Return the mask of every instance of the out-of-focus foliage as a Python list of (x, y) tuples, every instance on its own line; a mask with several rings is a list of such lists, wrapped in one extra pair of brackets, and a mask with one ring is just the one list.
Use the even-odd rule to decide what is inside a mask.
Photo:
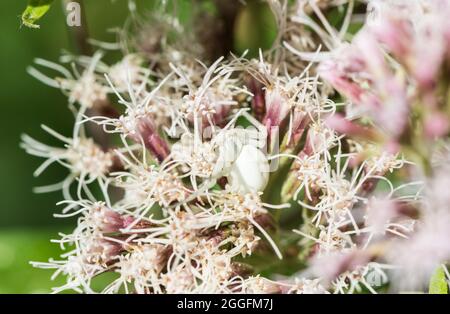
[(273, 15), (268, 6), (262, 4), (258, 1), (249, 1), (240, 13), (236, 22), (236, 30), (235, 47), (238, 52), (243, 52), (249, 48), (249, 55), (253, 56), (257, 56), (258, 52), (256, 46), (264, 50), (270, 47), (276, 35), (276, 28)]
[[(17, 231), (0, 232), (0, 293), (48, 293), (54, 282), (49, 281), (50, 271), (36, 271), (29, 263), (30, 260), (46, 260), (51, 256), (58, 256), (59, 249), (58, 245), (49, 243), (48, 239), (55, 236), (56, 232), (32, 230), (15, 230)], [(56, 279), (57, 283), (62, 279)]]
[[(0, 231), (0, 294), (11, 293), (50, 293), (53, 286), (62, 284), (64, 281), (64, 277), (59, 277), (51, 281), (49, 279), (53, 270), (37, 270), (30, 265), (30, 261), (43, 260), (47, 260), (51, 257), (57, 257), (61, 252), (58, 244), (50, 243), (48, 239), (57, 237), (57, 231), (53, 229), (42, 230), (32, 229), (20, 229), (12, 231)], [(97, 285), (102, 286), (104, 281), (108, 279), (103, 276), (99, 276), (93, 283), (93, 288)]]
[(429, 289), (429, 293), (432, 294), (447, 294), (448, 292), (448, 286), (446, 280), (446, 276), (443, 267), (439, 266), (438, 268), (433, 275), (430, 280)]

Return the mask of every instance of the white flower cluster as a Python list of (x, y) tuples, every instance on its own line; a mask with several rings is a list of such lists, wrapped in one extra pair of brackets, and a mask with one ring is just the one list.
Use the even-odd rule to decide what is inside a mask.
[[(411, 252), (401, 239), (420, 238), (413, 244), (421, 248), (429, 239), (434, 217), (427, 218), (416, 236), (417, 211), (421, 204), (419, 182), (412, 180), (390, 182), (398, 169), (405, 172), (414, 167), (401, 152), (379, 144), (376, 132), (367, 125), (355, 125), (337, 113), (350, 106), (350, 101), (338, 101), (333, 88), (319, 74), (351, 36), (349, 26), (360, 17), (352, 14), (358, 1), (297, 1), (292, 6), (286, 1), (268, 0), (280, 31), (273, 48), (254, 59), (232, 55), (212, 60), (203, 59), (201, 43), (192, 40), (175, 17), (168, 17), (163, 13), (154, 28), (140, 27), (138, 39), (131, 40), (135, 53), (125, 53), (122, 60), (111, 66), (102, 62), (103, 52), (81, 57), (64, 56), (61, 61), (72, 64), (74, 75), (61, 65), (38, 59), (36, 64), (58, 72), (62, 77), (51, 78), (31, 67), (28, 72), (48, 85), (59, 88), (66, 94), (75, 117), (73, 137), (62, 136), (44, 125), (43, 129), (63, 142), (63, 147), (50, 147), (24, 135), (22, 146), (28, 153), (47, 159), (34, 173), (37, 175), (55, 161), (69, 170), (69, 175), (60, 183), (36, 189), (42, 193), (62, 189), (64, 195), (63, 210), (57, 217), (78, 217), (76, 229), (56, 240), (65, 251), (61, 259), (32, 265), (55, 270), (54, 276), (66, 275), (66, 284), (53, 290), (59, 292), (67, 289), (87, 293), (347, 293), (366, 291), (376, 293), (386, 288), (389, 274), (408, 262)], [(297, 267), (283, 278), (274, 273), (266, 278), (259, 273), (264, 267), (254, 256), (265, 256), (274, 264), (295, 260)], [(109, 143), (95, 143), (86, 126), (97, 125), (109, 138)], [(98, 289), (94, 289), (96, 277), (108, 272), (114, 274), (110, 282)], [(343, 16), (339, 27), (327, 21), (326, 12), (332, 9)], [(427, 263), (427, 270), (444, 262), (447, 257), (444, 253)], [(441, 209), (449, 204), (434, 197)], [(170, 44), (170, 36), (177, 36), (177, 43)], [(446, 219), (440, 229), (450, 229)], [(443, 252), (445, 244), (440, 243), (438, 249)], [(344, 66), (357, 68), (358, 63)], [(287, 219), (293, 223), (282, 224)]]

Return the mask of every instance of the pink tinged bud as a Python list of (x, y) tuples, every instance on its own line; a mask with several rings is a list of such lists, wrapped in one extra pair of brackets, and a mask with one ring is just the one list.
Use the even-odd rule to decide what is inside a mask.
[(86, 219), (91, 220), (94, 226), (100, 231), (106, 233), (118, 232), (124, 225), (124, 218), (118, 213), (102, 205), (100, 205), (93, 208), (89, 215)]
[(411, 25), (405, 20), (396, 19), (392, 17), (390, 18), (384, 18), (371, 28), (371, 30), (375, 35), (379, 41), (383, 43), (387, 48), (390, 51), (398, 58), (401, 60), (406, 60), (408, 57), (411, 51), (413, 40), (413, 31)]
[[(220, 127), (224, 127), (228, 121), (227, 120), (228, 115), (231, 110), (231, 106), (229, 105), (219, 105), (215, 107), (215, 111), (216, 111), (213, 116), (214, 124)], [(205, 115), (206, 120), (204, 124), (203, 122), (202, 124), (209, 125), (207, 119)]]
[(139, 125), (139, 134), (142, 139), (145, 146), (154, 156), (160, 163), (169, 155), (170, 151), (167, 142), (162, 139), (156, 132), (152, 122), (148, 119), (143, 119)]
[(99, 238), (91, 240), (88, 244), (86, 248), (86, 262), (93, 264), (107, 264), (117, 258), (117, 256), (124, 250), (121, 244), (117, 242), (109, 241), (105, 239)]
[(443, 114), (439, 113), (434, 113), (427, 118), (426, 119), (424, 127), (425, 131), (425, 135), (429, 138), (433, 139), (444, 136), (444, 135), (448, 134), (449, 130), (450, 124), (448, 117)]
[(161, 162), (165, 159), (166, 159), (170, 152), (169, 148), (166, 142), (160, 136), (156, 134), (151, 134), (153, 135), (149, 136), (148, 141), (146, 145), (156, 158)]
[(132, 224), (133, 224), (136, 219), (136, 218), (132, 216), (129, 216), (125, 217), (123, 221), (124, 227), (125, 228)]
[(315, 154), (317, 150), (323, 150), (321, 149), (327, 148), (326, 143), (323, 138), (319, 136), (310, 128), (307, 132), (305, 142), (303, 149), (299, 152), (298, 156), (301, 158), (306, 158)]
[(294, 111), (293, 114), (293, 119), (291, 127), (291, 133), (290, 142), (289, 140), (288, 146), (295, 146), (300, 140), (304, 133), (307, 126), (310, 121), (310, 120), (308, 116), (305, 112)]
[(446, 48), (442, 38), (433, 38), (433, 37), (428, 40), (426, 46), (421, 43), (416, 43), (416, 47), (414, 58), (414, 60), (410, 66), (412, 74), (421, 88), (426, 90), (434, 88), (439, 78), (438, 78), (444, 59)]
[(348, 120), (342, 115), (342, 114), (338, 113), (333, 115), (326, 118), (325, 123), (326, 126), (333, 129), (339, 133), (342, 133), (350, 136), (354, 136), (368, 138), (372, 137), (372, 132), (368, 129)]
[(430, 64), (425, 65), (425, 64), (420, 66), (416, 66), (413, 70), (414, 72), (413, 75), (421, 89), (427, 90), (431, 89), (436, 86), (437, 78), (437, 68)]
[(392, 155), (395, 155), (399, 153), (401, 148), (400, 145), (397, 140), (391, 140), (384, 144), (383, 151), (384, 151)]
[(354, 103), (360, 103), (362, 96), (365, 92), (361, 87), (361, 86), (353, 82), (348, 76), (351, 73), (344, 73), (338, 66), (334, 61), (326, 61), (321, 63), (318, 69), (320, 76), (331, 84), (334, 88), (345, 96)]
[(348, 161), (349, 159), (349, 167), (351, 168), (355, 168), (359, 166), (363, 161), (365, 156), (363, 156), (365, 155), (361, 153), (353, 156), (349, 156)]
[(250, 90), (253, 95), (252, 102), (251, 106), (254, 114), (257, 119), (261, 121), (262, 120), (264, 116), (266, 111), (265, 104), (265, 92), (262, 85), (259, 82), (252, 78), (248, 84)]
[(313, 141), (311, 138), (310, 132), (308, 132), (306, 136), (306, 139), (305, 144), (303, 148), (299, 153), (298, 156), (301, 158), (306, 158), (310, 156), (314, 153), (313, 145)]
[(354, 41), (354, 45), (357, 47), (357, 51), (362, 55), (358, 56), (364, 60), (365, 69), (363, 71), (370, 73), (371, 79), (376, 81), (381, 80), (390, 74), (385, 58), (384, 54), (379, 44), (372, 34), (368, 32), (362, 31), (357, 36)]
[(373, 110), (371, 114), (380, 127), (390, 134), (391, 136), (398, 137), (403, 133), (407, 125), (409, 117), (409, 112), (410, 110), (404, 86), (402, 85), (392, 77), (393, 78), (386, 78), (382, 86), (380, 87), (385, 95), (385, 99), (382, 100), (382, 107), (377, 110)]
[(204, 233), (206, 233), (205, 236), (207, 240), (215, 246), (217, 246), (223, 241), (227, 238), (228, 234), (223, 230), (221, 229), (217, 229), (219, 230), (215, 230), (211, 231), (209, 230)]
[(267, 89), (265, 93), (266, 114), (263, 120), (263, 123), (269, 131), (273, 126), (280, 126), (281, 122), (285, 119), (290, 109), (289, 104), (287, 99), (279, 90), (275, 89)]

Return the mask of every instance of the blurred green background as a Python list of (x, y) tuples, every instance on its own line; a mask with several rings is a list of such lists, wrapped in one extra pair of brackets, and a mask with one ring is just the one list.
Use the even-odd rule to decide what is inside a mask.
[[(32, 173), (43, 160), (29, 155), (19, 148), (20, 134), (26, 133), (45, 143), (60, 144), (40, 128), (40, 124), (45, 124), (63, 134), (70, 134), (72, 126), (72, 117), (67, 109), (65, 97), (58, 91), (42, 84), (26, 73), (26, 67), (32, 63), (34, 58), (38, 57), (57, 62), (62, 50), (73, 50), (65, 23), (64, 9), (61, 1), (56, 1), (48, 13), (39, 22), (41, 29), (29, 29), (20, 25), (20, 15), (26, 5), (27, 0), (2, 0), (0, 4), (0, 32), (1, 36), (0, 61), (0, 92), (2, 104), (1, 118), (0, 171), (0, 293), (47, 293), (54, 284), (49, 279), (51, 271), (35, 269), (30, 266), (29, 261), (46, 261), (50, 257), (57, 257), (60, 253), (57, 245), (49, 243), (49, 239), (57, 237), (57, 233), (71, 228), (67, 221), (56, 219), (51, 215), (57, 210), (55, 203), (61, 200), (61, 193), (39, 194), (32, 193), (33, 187), (57, 182), (66, 176), (64, 170), (57, 166), (51, 168), (38, 178), (33, 178)], [(126, 0), (84, 0), (90, 37), (106, 41), (113, 41), (116, 37), (106, 30), (123, 25), (128, 13)], [(255, 6), (249, 6), (241, 16), (238, 34), (237, 50), (244, 50), (246, 44), (255, 47), (263, 41), (267, 47), (268, 38), (274, 38), (274, 28), (264, 22), (268, 12), (258, 17), (252, 17)], [(136, 2), (140, 11), (149, 10), (157, 0), (142, 0)], [(256, 23), (264, 25), (260, 28), (254, 27)]]

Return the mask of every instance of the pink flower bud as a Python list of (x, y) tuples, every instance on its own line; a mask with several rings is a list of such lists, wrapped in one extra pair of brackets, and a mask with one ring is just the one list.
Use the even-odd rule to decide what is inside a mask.
[(425, 135), (429, 138), (433, 139), (436, 138), (441, 137), (445, 135), (449, 132), (450, 123), (448, 117), (443, 114), (439, 113), (434, 113), (427, 118), (426, 118), (424, 126), (425, 131)]
[(399, 153), (401, 147), (400, 147), (399, 143), (395, 140), (391, 140), (386, 143), (385, 144), (383, 148), (384, 151), (390, 154), (395, 155)]
[(307, 126), (310, 122), (309, 116), (305, 112), (295, 111), (294, 109), (293, 116), (291, 130), (291, 137), (289, 143), (287, 143), (288, 146), (293, 147), (297, 145), (297, 144), (300, 140)]
[(248, 86), (250, 90), (253, 95), (252, 102), (252, 109), (254, 114), (257, 119), (261, 121), (262, 120), (264, 116), (266, 111), (265, 104), (265, 92), (261, 83), (260, 83), (256, 80), (252, 78), (249, 81)]
[(107, 207), (102, 204), (98, 204), (91, 208), (93, 209), (89, 211), (86, 216), (86, 220), (90, 221), (99, 231), (106, 233), (118, 232), (124, 225), (124, 217), (115, 211)]
[[(215, 109), (216, 112), (215, 112), (213, 116), (213, 120), (215, 124), (216, 125), (220, 127), (224, 127), (228, 121), (227, 118), (231, 110), (231, 106), (229, 105), (217, 105)], [(206, 121), (202, 121), (202, 127), (205, 125), (209, 125), (209, 123), (207, 120), (207, 116), (205, 116), (204, 119)]]
[(413, 40), (412, 36), (413, 31), (411, 25), (404, 19), (397, 19), (391, 16), (389, 17), (384, 17), (374, 25), (371, 28), (371, 30), (375, 35), (378, 40), (386, 46), (388, 50), (392, 52), (397, 58), (401, 59), (406, 60), (411, 52), (412, 44)]
[[(170, 151), (168, 145), (159, 135), (155, 129), (152, 122), (148, 119), (141, 119), (139, 126), (139, 135), (142, 139), (146, 148), (156, 157), (159, 162), (162, 162), (169, 155)], [(140, 138), (137, 138), (136, 141), (140, 141)]]
[(350, 136), (354, 136), (368, 138), (372, 137), (372, 134), (370, 130), (359, 125), (353, 122), (348, 120), (341, 114), (337, 113), (326, 118), (325, 122), (326, 126), (333, 129), (339, 133), (342, 133)]
[(93, 264), (107, 264), (117, 258), (118, 255), (123, 251), (123, 247), (120, 243), (106, 240), (106, 239), (95, 237), (87, 242), (86, 253), (86, 262)]
[(327, 81), (338, 91), (344, 95), (348, 98), (353, 102), (357, 104), (361, 102), (362, 96), (365, 92), (361, 87), (361, 86), (355, 83), (347, 76), (350, 73), (346, 73), (333, 61), (329, 60), (321, 63), (318, 69), (320, 76)]
[(280, 126), (281, 123), (286, 117), (289, 112), (290, 108), (288, 103), (288, 99), (284, 96), (280, 90), (276, 89), (267, 89), (265, 93), (266, 114), (263, 120), (263, 123), (269, 131), (273, 126)]

